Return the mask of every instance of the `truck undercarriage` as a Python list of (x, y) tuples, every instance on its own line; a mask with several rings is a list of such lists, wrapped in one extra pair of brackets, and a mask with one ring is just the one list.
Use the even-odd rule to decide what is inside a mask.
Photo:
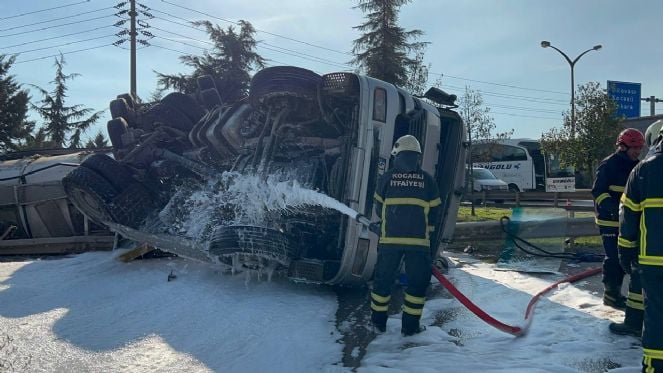
[(234, 270), (281, 271), (292, 279), (324, 283), (333, 279), (342, 263), (347, 231), (348, 218), (335, 210), (313, 206), (262, 211), (258, 215), (247, 213), (250, 184), (290, 183), (321, 192), (345, 204), (352, 201), (353, 182), (375, 184), (376, 170), (372, 168), (369, 180), (357, 181), (352, 171), (358, 167), (352, 163), (359, 144), (362, 104), (359, 79), (353, 73), (333, 73), (322, 76), (301, 68), (282, 66), (264, 69), (253, 76), (248, 96), (235, 103), (223, 103), (211, 77), (201, 77), (198, 81), (199, 91), (195, 94), (170, 93), (157, 103), (140, 105), (129, 95), (121, 95), (109, 105), (113, 119), (107, 124), (114, 157), (101, 154), (92, 155), (63, 179), (64, 188), (72, 203), (91, 219), (137, 241), (151, 243), (163, 250), (194, 259), (219, 263)]

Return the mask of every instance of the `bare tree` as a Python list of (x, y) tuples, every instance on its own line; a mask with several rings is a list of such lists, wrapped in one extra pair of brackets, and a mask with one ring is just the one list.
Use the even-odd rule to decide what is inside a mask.
[[(472, 145), (476, 140), (482, 140), (490, 143), (502, 139), (510, 138), (513, 133), (513, 129), (505, 132), (495, 133), (496, 126), (493, 118), (490, 114), (490, 108), (485, 105), (481, 92), (470, 88), (467, 85), (463, 94), (459, 100), (459, 114), (467, 126), (468, 132), (468, 151), (469, 155), (467, 158), (468, 178), (469, 186), (470, 193), (474, 191), (474, 181), (472, 173), (475, 158), (474, 160)], [(474, 200), (472, 197), (472, 215), (475, 215), (474, 204)]]
[(553, 128), (541, 136), (542, 150), (547, 153), (558, 154), (562, 164), (573, 166), (577, 170), (592, 174), (599, 161), (614, 151), (616, 137), (622, 129), (619, 123), (619, 118), (615, 116), (616, 104), (598, 82), (590, 82), (584, 85), (579, 86), (578, 93), (575, 99), (576, 113), (575, 134), (572, 130), (569, 113), (564, 113), (564, 125), (560, 128)]

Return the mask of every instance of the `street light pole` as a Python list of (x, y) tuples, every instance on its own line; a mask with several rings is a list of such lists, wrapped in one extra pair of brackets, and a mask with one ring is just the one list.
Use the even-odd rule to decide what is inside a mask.
[(575, 92), (574, 69), (575, 65), (581, 57), (591, 51), (599, 51), (603, 46), (599, 44), (585, 51), (578, 55), (575, 59), (571, 60), (565, 53), (556, 47), (552, 45), (549, 41), (541, 41), (541, 47), (546, 48), (552, 48), (561, 54), (566, 60), (569, 63), (571, 71), (571, 137), (574, 138), (575, 136), (575, 129), (576, 125), (575, 120)]

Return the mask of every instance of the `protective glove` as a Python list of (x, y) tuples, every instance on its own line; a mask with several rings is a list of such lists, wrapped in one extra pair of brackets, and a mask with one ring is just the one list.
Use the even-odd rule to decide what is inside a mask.
[(638, 262), (638, 250), (633, 248), (629, 248), (625, 249), (619, 249), (619, 261), (621, 266), (625, 272), (625, 273), (630, 274), (632, 273), (632, 269)]
[(373, 233), (379, 236), (381, 235), (381, 221), (371, 223), (368, 227), (368, 230)]

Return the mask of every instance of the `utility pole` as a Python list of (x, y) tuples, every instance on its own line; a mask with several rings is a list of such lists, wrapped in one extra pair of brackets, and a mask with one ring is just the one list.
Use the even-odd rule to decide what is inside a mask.
[(641, 102), (642, 101), (650, 102), (650, 116), (654, 116), (655, 114), (655, 103), (659, 102), (663, 102), (663, 100), (655, 97), (656, 96), (651, 96), (647, 98), (641, 98)]
[(136, 40), (137, 35), (136, 24), (136, 18), (137, 14), (136, 9), (136, 0), (130, 0), (131, 5), (129, 14), (130, 16), (130, 81), (130, 94), (135, 98), (137, 97), (136, 90)]

